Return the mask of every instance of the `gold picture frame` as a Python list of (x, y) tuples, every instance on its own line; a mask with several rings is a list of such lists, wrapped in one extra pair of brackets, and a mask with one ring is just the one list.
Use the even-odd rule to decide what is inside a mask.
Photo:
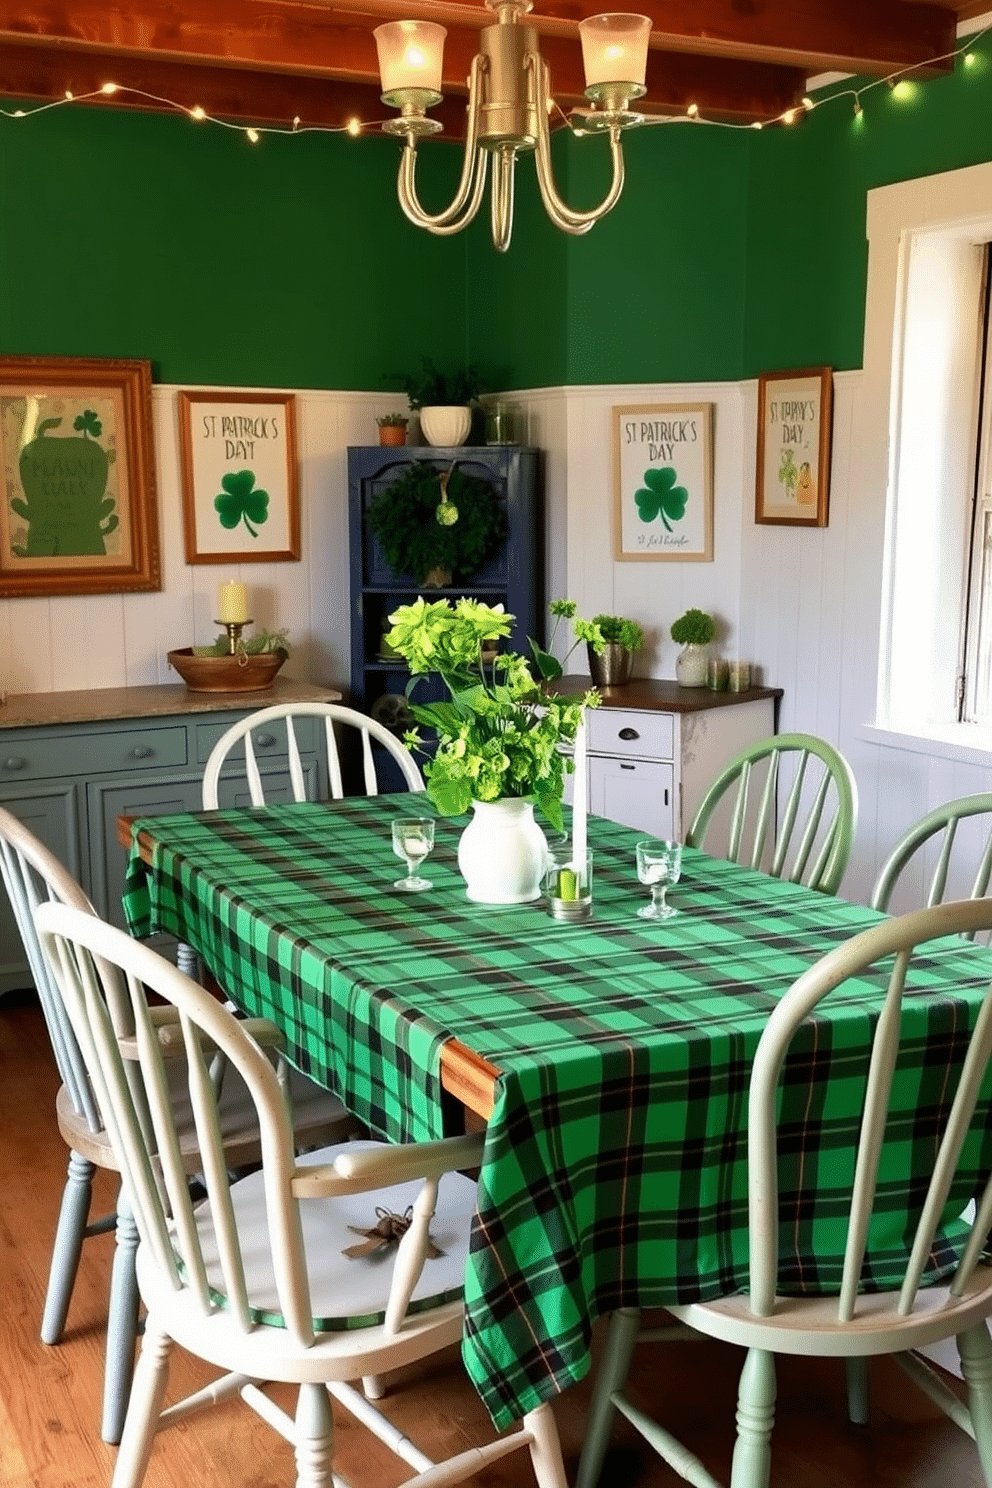
[(220, 564), (300, 560), (300, 520), (294, 395), (233, 390), (221, 392), (180, 391), (179, 396), (181, 465), (186, 562), (190, 564)]
[(0, 358), (0, 464), (4, 494), (0, 506), (0, 597), (58, 596), (159, 590), (161, 586), (151, 404), (151, 363), (145, 360), (13, 356)]
[(824, 527), (828, 520), (832, 415), (832, 370), (826, 366), (762, 374), (759, 378), (756, 475), (755, 519), (756, 523)]

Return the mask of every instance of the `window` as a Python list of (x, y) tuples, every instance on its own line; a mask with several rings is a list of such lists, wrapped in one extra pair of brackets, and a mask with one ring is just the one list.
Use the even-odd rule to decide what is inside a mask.
[[(919, 189), (918, 216), (903, 211), (894, 255), (889, 350), (890, 364), (885, 562), (877, 718), (884, 726), (908, 732), (958, 723), (963, 717), (992, 721), (989, 657), (992, 653), (992, 551), (988, 566), (981, 562), (986, 528), (992, 538), (992, 491), (980, 521), (975, 513), (976, 451), (979, 437), (987, 272), (987, 243), (992, 237), (992, 216), (977, 217), (957, 211), (961, 171), (926, 181), (902, 184), (901, 207), (912, 203), (912, 187)], [(970, 706), (964, 711), (961, 681), (965, 668), (965, 633), (969, 637)], [(990, 598), (967, 626), (969, 594), (978, 602), (986, 590)], [(946, 217), (940, 209), (940, 183), (947, 183), (951, 194)], [(973, 544), (973, 517), (978, 523), (979, 541)]]

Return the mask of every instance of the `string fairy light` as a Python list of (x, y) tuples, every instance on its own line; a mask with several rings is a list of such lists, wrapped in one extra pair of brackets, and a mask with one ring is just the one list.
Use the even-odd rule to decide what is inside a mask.
[[(67, 88), (62, 97), (50, 100), (28, 109), (0, 109), (0, 118), (23, 120), (51, 110), (104, 97), (128, 95), (157, 104), (197, 122), (204, 122), (242, 134), (252, 145), (258, 144), (263, 135), (346, 134), (354, 138), (369, 130), (382, 128), (383, 120), (362, 121), (352, 116), (344, 125), (304, 124), (299, 115), (293, 117), (291, 124), (244, 124), (211, 114), (199, 104), (192, 107), (160, 95), (109, 80), (93, 91), (77, 95)], [(853, 88), (837, 89), (818, 101), (804, 95), (799, 104), (767, 119), (740, 123), (705, 118), (696, 102), (691, 102), (682, 114), (645, 116), (639, 128), (689, 122), (729, 130), (749, 129), (758, 131), (775, 124), (790, 125), (800, 116), (844, 98), (851, 98), (855, 125), (864, 123), (863, 96), (878, 87), (886, 87), (894, 98), (904, 102), (915, 99), (919, 90), (921, 64), (912, 64)], [(974, 48), (992, 32), (991, 24), (970, 36), (953, 50), (928, 60), (928, 65), (961, 60), (963, 68), (974, 69), (979, 59)], [(571, 122), (554, 100), (549, 98), (549, 111), (553, 109), (565, 123)]]

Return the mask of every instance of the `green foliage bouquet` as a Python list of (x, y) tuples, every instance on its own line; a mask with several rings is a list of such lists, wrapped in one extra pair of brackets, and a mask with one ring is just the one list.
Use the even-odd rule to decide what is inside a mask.
[[(491, 802), (508, 798), (531, 798), (557, 830), (562, 828), (561, 800), (566, 772), (573, 766), (560, 752), (557, 745), (574, 741), (584, 707), (597, 705), (600, 695), (593, 689), (579, 699), (567, 701), (542, 692), (542, 683), (562, 676), (561, 663), (530, 640), (534, 667), (520, 654), (500, 651), (491, 663), (482, 662), (482, 648), (510, 636), (514, 616), (470, 599), (430, 603), (422, 598), (393, 612), (386, 644), (405, 658), (411, 670), (411, 689), (417, 676), (436, 674), (441, 678), (450, 700), (410, 706), (416, 723), (437, 731), (437, 751), (424, 768), (428, 795), (443, 816), (467, 813), (473, 801)], [(409, 748), (423, 747), (416, 728), (404, 737)], [(597, 640), (590, 625), (590, 635), (576, 638)]]

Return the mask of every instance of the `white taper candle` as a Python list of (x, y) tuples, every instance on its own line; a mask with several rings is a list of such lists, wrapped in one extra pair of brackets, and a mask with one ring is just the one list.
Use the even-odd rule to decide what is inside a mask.
[(587, 737), (586, 714), (583, 708), (581, 721), (577, 730), (574, 743), (574, 781), (573, 804), (572, 859), (573, 868), (578, 872), (584, 865), (587, 847), (588, 780), (587, 765)]

